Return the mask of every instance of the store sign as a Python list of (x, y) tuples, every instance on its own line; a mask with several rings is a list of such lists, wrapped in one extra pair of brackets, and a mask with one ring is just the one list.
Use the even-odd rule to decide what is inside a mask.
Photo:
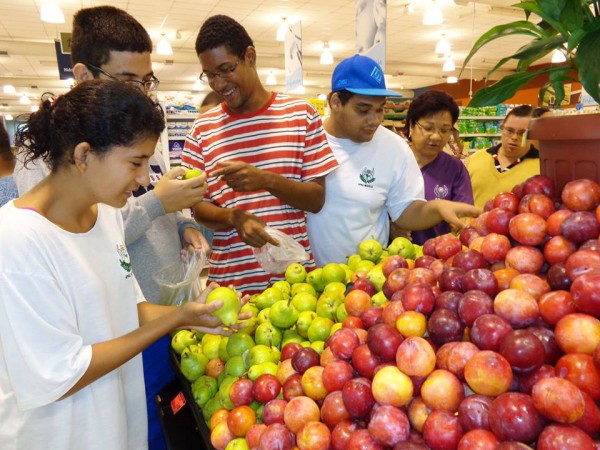
[(302, 48), (302, 31), (301, 22), (298, 22), (289, 26), (285, 36), (284, 49), (285, 67), (286, 87), (286, 91), (289, 92), (299, 88), (303, 86)]
[(61, 45), (61, 41), (55, 39), (55, 47), (59, 72), (59, 80), (68, 80), (74, 78), (73, 73), (70, 53), (64, 53)]
[(591, 95), (587, 93), (587, 91), (583, 87), (582, 85), (581, 92), (580, 102), (582, 106), (587, 106), (598, 105), (598, 104)]
[(386, 0), (357, 0), (356, 7), (356, 53), (373, 58), (385, 71), (386, 47), (386, 29), (387, 9)]

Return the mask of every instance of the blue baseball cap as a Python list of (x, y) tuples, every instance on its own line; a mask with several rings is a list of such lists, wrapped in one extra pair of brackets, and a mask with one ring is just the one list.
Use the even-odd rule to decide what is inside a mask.
[(332, 92), (346, 90), (355, 94), (369, 96), (402, 97), (402, 94), (386, 89), (385, 80), (383, 71), (376, 61), (366, 56), (357, 54), (340, 62), (334, 70), (332, 77)]

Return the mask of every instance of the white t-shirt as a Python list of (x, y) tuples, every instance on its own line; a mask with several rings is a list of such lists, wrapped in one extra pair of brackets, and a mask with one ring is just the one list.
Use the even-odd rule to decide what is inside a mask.
[(327, 133), (327, 139), (340, 166), (326, 177), (326, 197), (324, 206), (318, 214), (308, 213), (308, 234), (317, 266), (321, 267), (330, 262), (344, 263), (349, 255), (357, 253), (358, 244), (363, 240), (373, 237), (385, 246), (389, 237), (389, 216), (395, 221), (414, 200), (424, 200), (424, 184), (420, 169), (408, 144), (398, 135), (380, 125), (371, 141), (363, 143), (357, 143), (347, 139), (339, 139)]
[(124, 242), (123, 222), (120, 210), (104, 205), (98, 205), (98, 218), (93, 228), (87, 233), (70, 233), (58, 227), (34, 211), (17, 208), (10, 202), (0, 209), (0, 449), (71, 449), (126, 450), (147, 448), (147, 422), (142, 363), (140, 355), (67, 398), (59, 400), (83, 375), (91, 362), (92, 344), (112, 339), (138, 328), (137, 303), (144, 300), (134, 276)]

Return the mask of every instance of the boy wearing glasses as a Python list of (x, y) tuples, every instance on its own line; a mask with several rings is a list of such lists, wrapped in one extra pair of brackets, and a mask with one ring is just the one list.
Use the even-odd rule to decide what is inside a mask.
[(538, 150), (527, 139), (526, 133), (534, 111), (533, 107), (529, 105), (520, 105), (509, 111), (502, 124), (501, 142), (491, 148), (477, 151), (467, 159), (466, 165), (471, 179), (475, 204), (482, 207), (491, 199), (500, 192), (511, 191), (514, 186), (526, 180), (530, 177), (540, 173), (539, 156)]
[[(186, 180), (176, 179), (185, 172), (181, 167), (167, 171), (158, 148), (148, 162), (150, 184), (139, 188), (128, 200), (122, 211), (125, 229), (125, 242), (132, 264), (133, 272), (147, 300), (154, 303), (159, 301), (160, 288), (151, 275), (168, 264), (179, 260), (181, 249), (190, 246), (208, 251), (208, 245), (195, 221), (184, 217), (180, 211), (202, 200), (205, 176)], [(151, 60), (152, 42), (147, 32), (139, 22), (125, 11), (109, 6), (80, 9), (74, 16), (71, 45), (72, 53), (73, 74), (77, 84), (97, 78), (113, 80), (131, 85), (149, 95), (158, 87), (159, 82), (153, 73)], [(169, 364), (168, 350), (170, 345), (170, 336), (164, 336), (143, 352), (143, 359), (148, 411), (149, 449), (166, 449), (155, 401), (156, 394), (176, 378)], [(24, 165), (18, 160), (15, 176), (20, 196), (24, 194), (50, 172), (45, 162), (38, 159)], [(132, 162), (132, 168), (140, 162)]]
[(356, 55), (340, 62), (332, 74), (332, 90), (328, 98), (331, 114), (324, 125), (328, 140), (340, 167), (326, 178), (326, 202), (321, 212), (308, 214), (308, 231), (316, 262), (320, 267), (330, 262), (344, 262), (349, 255), (356, 253), (357, 245), (363, 240), (375, 237), (383, 246), (387, 245), (390, 228), (389, 217), (402, 229), (417, 230), (429, 228), (443, 221), (461, 228), (461, 217), (479, 215), (480, 209), (468, 204), (441, 200), (425, 201), (423, 177), (411, 149), (403, 138), (382, 126), (383, 111), (387, 96), (400, 96), (386, 88), (384, 74), (379, 65), (372, 59), (365, 56)]
[[(268, 243), (278, 244), (264, 228), (268, 226), (279, 230), (294, 238), (310, 255), (311, 249), (307, 236), (305, 211), (318, 212), (324, 204), (324, 177), (338, 165), (327, 143), (320, 118), (314, 107), (305, 101), (268, 91), (261, 83), (256, 68), (256, 52), (252, 40), (243, 26), (228, 16), (216, 15), (203, 22), (196, 41), (196, 49), (202, 69), (201, 77), (223, 99), (223, 103), (200, 116), (195, 122), (186, 139), (182, 160), (185, 165), (195, 167), (208, 173), (208, 189), (205, 201), (194, 206), (194, 217), (202, 224), (214, 230), (208, 279), (223, 285), (233, 284), (239, 292), (251, 294), (264, 290), (276, 275), (264, 272), (252, 250)], [(311, 256), (306, 267), (315, 267)]]

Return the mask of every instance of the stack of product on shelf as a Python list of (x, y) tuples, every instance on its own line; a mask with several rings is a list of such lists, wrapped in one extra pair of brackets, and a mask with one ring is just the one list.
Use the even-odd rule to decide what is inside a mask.
[(461, 108), (461, 112), (457, 124), (458, 129), (465, 145), (470, 152), (491, 147), (499, 141), (501, 131), (500, 127), (508, 110), (508, 105), (500, 104), (501, 105), (473, 108), (475, 107), (467, 107)]

